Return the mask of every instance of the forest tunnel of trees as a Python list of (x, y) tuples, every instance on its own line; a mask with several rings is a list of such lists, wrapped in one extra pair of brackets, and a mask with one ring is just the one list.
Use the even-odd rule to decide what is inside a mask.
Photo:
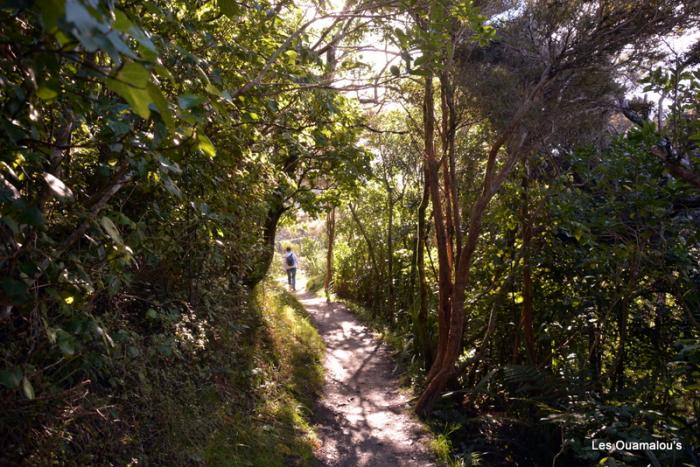
[[(310, 465), (308, 447), (292, 429), (304, 417), (293, 401), (313, 406), (281, 345), (288, 345), (311, 363), (320, 344), (306, 329), (303, 345), (285, 335), (298, 325), (285, 315), (264, 315), (265, 310), (296, 306), (269, 284), (280, 230), (306, 231), (298, 212), (323, 224), (298, 244), (309, 287), (360, 306), (393, 345), (416, 392), (415, 412), (445, 438), (453, 465), (699, 465), (700, 447), (700, 5), (697, 0), (351, 0), (343, 3), (283, 0), (4, 0), (0, 8), (0, 465), (276, 465), (276, 458), (252, 459), (272, 420), (286, 420), (278, 439), (291, 439), (279, 451), (286, 465)], [(675, 449), (629, 451), (592, 449), (591, 439), (675, 442)], [(304, 381), (321, 379), (310, 363)]]

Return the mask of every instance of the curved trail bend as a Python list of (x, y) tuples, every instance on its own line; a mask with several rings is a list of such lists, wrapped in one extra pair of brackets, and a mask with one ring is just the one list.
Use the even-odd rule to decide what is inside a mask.
[(299, 280), (297, 297), (310, 315), (327, 347), (325, 362), (326, 380), (314, 419), (316, 432), (321, 443), (316, 454), (322, 465), (336, 467), (375, 467), (438, 466), (428, 446), (429, 432), (413, 417), (408, 403), (409, 397), (401, 392), (397, 373), (386, 345), (372, 336), (371, 331), (361, 324), (356, 317), (340, 304), (336, 303), (327, 304), (324, 299), (303, 291), (304, 283)]

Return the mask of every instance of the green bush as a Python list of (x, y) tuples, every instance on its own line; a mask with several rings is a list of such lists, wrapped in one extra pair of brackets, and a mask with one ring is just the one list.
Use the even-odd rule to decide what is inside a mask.
[[(308, 424), (311, 407), (323, 383), (322, 357), (324, 345), (297, 301), (273, 283), (258, 288), (252, 295), (220, 296), (218, 303), (208, 310), (208, 320), (196, 322), (193, 310), (160, 311), (148, 319), (162, 331), (143, 338), (131, 328), (116, 335), (110, 359), (95, 377), (99, 379), (90, 386), (85, 382), (78, 391), (39, 401), (42, 413), (33, 413), (31, 419), (18, 419), (22, 407), (5, 411), (0, 421), (4, 427), (15, 427), (10, 439), (21, 441), (2, 452), (3, 464), (47, 465), (52, 463), (99, 464), (128, 464), (135, 461), (160, 465), (257, 465), (262, 466), (311, 465), (314, 436)], [(14, 437), (39, 421), (45, 429), (29, 437)], [(230, 319), (232, 312), (236, 317), (235, 323)]]

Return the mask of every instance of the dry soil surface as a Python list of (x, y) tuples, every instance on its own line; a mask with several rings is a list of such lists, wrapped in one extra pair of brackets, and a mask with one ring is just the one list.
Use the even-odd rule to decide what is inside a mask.
[(388, 349), (342, 305), (337, 303), (327, 304), (324, 299), (302, 291), (304, 284), (300, 282), (297, 297), (311, 316), (327, 347), (325, 363), (326, 381), (314, 422), (320, 445), (316, 454), (322, 465), (337, 467), (371, 466), (375, 467), (438, 466), (428, 447), (429, 434), (410, 412), (409, 397), (400, 390), (398, 374)]

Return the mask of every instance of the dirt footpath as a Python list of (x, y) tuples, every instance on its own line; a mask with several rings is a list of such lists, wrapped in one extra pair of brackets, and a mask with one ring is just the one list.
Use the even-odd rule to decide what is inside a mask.
[(326, 378), (324, 389), (314, 421), (316, 432), (321, 442), (317, 452), (318, 459), (326, 466), (389, 466), (393, 467), (414, 466), (438, 466), (427, 445), (431, 437), (410, 412), (407, 395), (401, 393), (396, 369), (386, 346), (372, 336), (371, 332), (340, 304), (326, 304), (325, 300), (303, 291), (303, 284), (299, 284), (297, 296), (311, 316), (328, 349), (325, 362)]

